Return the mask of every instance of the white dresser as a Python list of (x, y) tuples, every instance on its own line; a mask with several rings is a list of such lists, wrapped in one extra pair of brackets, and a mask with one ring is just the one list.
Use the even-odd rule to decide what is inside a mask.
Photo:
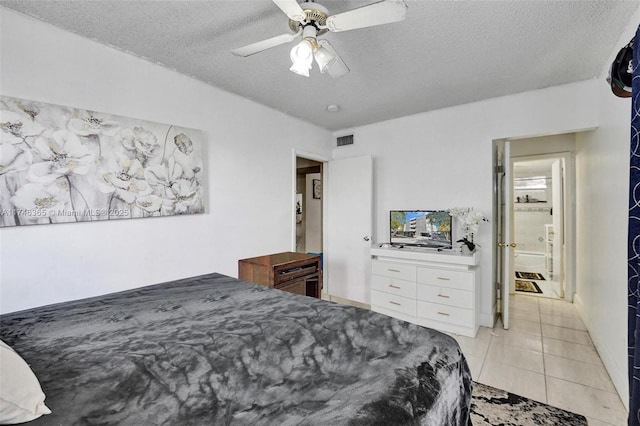
[(476, 335), (479, 325), (478, 317), (479, 309), (479, 284), (477, 270), (479, 262), (479, 253), (475, 252), (469, 255), (455, 252), (406, 247), (402, 248), (382, 248), (374, 246), (371, 250), (372, 258), (371, 310), (427, 327), (472, 337)]

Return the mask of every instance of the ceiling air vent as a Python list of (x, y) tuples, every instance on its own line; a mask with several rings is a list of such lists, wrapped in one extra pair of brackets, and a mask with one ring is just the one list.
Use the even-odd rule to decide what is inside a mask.
[(354, 143), (354, 135), (345, 135), (347, 136), (342, 136), (337, 138), (337, 145), (338, 147), (342, 146), (351, 145)]

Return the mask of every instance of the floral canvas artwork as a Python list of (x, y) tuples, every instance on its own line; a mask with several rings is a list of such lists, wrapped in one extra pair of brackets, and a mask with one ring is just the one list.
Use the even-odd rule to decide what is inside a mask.
[(0, 227), (41, 224), (79, 222), (203, 213), (203, 133), (197, 130), (131, 118), (27, 100), (0, 96)]

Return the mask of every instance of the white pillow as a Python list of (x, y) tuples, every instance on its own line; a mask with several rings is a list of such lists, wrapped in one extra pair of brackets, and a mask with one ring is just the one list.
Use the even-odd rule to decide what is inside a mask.
[(0, 424), (12, 424), (26, 422), (38, 418), (44, 414), (50, 414), (51, 412), (44, 403), (45, 396), (35, 375), (27, 363), (9, 346), (0, 340)]

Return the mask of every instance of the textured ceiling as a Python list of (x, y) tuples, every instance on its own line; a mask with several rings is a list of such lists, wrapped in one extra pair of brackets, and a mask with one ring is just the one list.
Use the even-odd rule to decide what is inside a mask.
[[(233, 56), (229, 50), (288, 32), (287, 17), (269, 0), (128, 1), (118, 0), (0, 0), (1, 5), (162, 65), (331, 130), (337, 130), (484, 99), (594, 78), (601, 73), (631, 15), (638, 7), (638, 1), (407, 1), (407, 18), (404, 22), (326, 35), (352, 72), (338, 79), (319, 73), (315, 64), (309, 79), (288, 71), (290, 43), (246, 58)], [(352, 1), (320, 0), (334, 14), (369, 4), (374, 1)], [(340, 104), (341, 112), (326, 112), (327, 104)]]

